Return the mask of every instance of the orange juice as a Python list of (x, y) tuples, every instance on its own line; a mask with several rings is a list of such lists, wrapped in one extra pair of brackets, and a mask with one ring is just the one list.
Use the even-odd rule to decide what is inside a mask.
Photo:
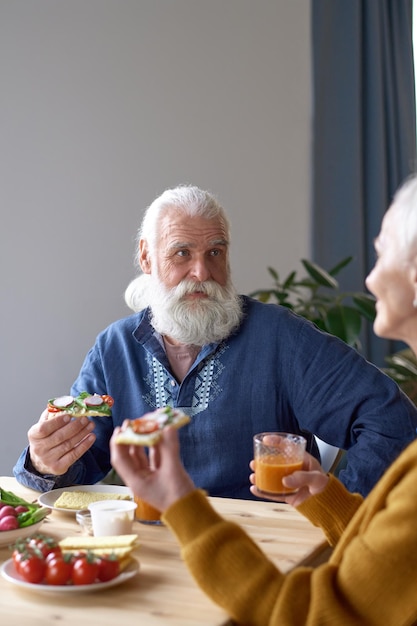
[(298, 470), (302, 469), (306, 445), (307, 441), (303, 436), (296, 434), (281, 432), (265, 432), (256, 434), (253, 438), (254, 446), (255, 474), (256, 487), (260, 491), (266, 494), (283, 495), (295, 493), (298, 489), (286, 488), (282, 483), (282, 478)]
[(282, 478), (302, 468), (303, 461), (293, 462), (289, 462), (278, 454), (272, 454), (263, 456), (257, 459), (255, 463), (256, 467), (256, 485), (259, 490), (268, 493), (279, 495), (289, 494), (293, 492), (293, 489), (285, 487), (282, 482)]
[(156, 524), (160, 523), (161, 514), (159, 510), (153, 507), (145, 501), (135, 496), (134, 500), (137, 505), (135, 516), (136, 519), (143, 523)]

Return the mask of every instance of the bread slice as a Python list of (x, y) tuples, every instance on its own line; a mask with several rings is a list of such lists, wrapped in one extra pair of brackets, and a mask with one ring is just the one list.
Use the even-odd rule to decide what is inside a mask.
[(56, 508), (76, 510), (87, 509), (90, 503), (103, 500), (132, 500), (131, 496), (127, 494), (97, 492), (91, 491), (63, 491), (54, 504), (55, 509)]
[(171, 426), (179, 428), (187, 424), (191, 421), (190, 417), (180, 409), (167, 406), (159, 408), (152, 412), (147, 413), (141, 417), (130, 421), (120, 432), (116, 437), (116, 442), (122, 444), (136, 445), (149, 447), (155, 445), (160, 439), (163, 429), (167, 426)]

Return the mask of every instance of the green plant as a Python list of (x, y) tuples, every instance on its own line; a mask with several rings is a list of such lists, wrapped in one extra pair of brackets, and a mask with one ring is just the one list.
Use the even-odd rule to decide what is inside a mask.
[(394, 379), (397, 383), (417, 406), (417, 361), (416, 357), (411, 349), (407, 348), (384, 358), (388, 365), (384, 370), (390, 377)]
[(375, 317), (375, 299), (370, 295), (360, 292), (341, 292), (335, 276), (347, 265), (351, 262), (353, 257), (347, 257), (330, 270), (326, 271), (318, 265), (305, 259), (300, 260), (308, 274), (299, 280), (294, 270), (281, 282), (277, 271), (273, 267), (268, 267), (268, 271), (273, 280), (273, 286), (269, 288), (256, 290), (249, 295), (263, 302), (272, 302), (288, 307), (298, 314), (313, 322), (320, 328), (340, 338), (353, 347), (360, 349), (360, 335), (363, 317), (372, 322)]

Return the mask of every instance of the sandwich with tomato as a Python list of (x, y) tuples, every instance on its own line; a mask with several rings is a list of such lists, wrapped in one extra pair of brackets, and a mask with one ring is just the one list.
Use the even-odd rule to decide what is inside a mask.
[(186, 425), (191, 421), (189, 416), (180, 409), (167, 406), (159, 408), (152, 412), (147, 413), (141, 417), (125, 422), (121, 430), (116, 437), (116, 443), (128, 444), (148, 447), (156, 444), (160, 439), (163, 429), (167, 426), (171, 426), (178, 428)]
[(87, 392), (81, 392), (78, 396), (66, 395), (50, 399), (47, 405), (48, 417), (52, 417), (58, 413), (66, 413), (70, 415), (74, 418), (80, 418), (84, 416), (89, 417), (110, 417), (112, 414), (112, 408), (114, 401), (112, 397), (108, 395), (91, 394)]

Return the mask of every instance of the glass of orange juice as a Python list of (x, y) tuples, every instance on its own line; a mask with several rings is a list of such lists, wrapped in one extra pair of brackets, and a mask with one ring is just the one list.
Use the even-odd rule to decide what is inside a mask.
[(295, 493), (296, 490), (285, 487), (282, 482), (282, 478), (302, 468), (303, 462), (304, 452), (306, 448), (306, 439), (299, 435), (281, 432), (265, 432), (254, 435), (255, 480), (256, 486), (259, 491), (268, 495), (281, 496)]
[(137, 505), (135, 515), (135, 519), (142, 523), (151, 524), (162, 524), (161, 518), (161, 514), (159, 510), (153, 507), (144, 500), (140, 498), (135, 496), (134, 500)]

